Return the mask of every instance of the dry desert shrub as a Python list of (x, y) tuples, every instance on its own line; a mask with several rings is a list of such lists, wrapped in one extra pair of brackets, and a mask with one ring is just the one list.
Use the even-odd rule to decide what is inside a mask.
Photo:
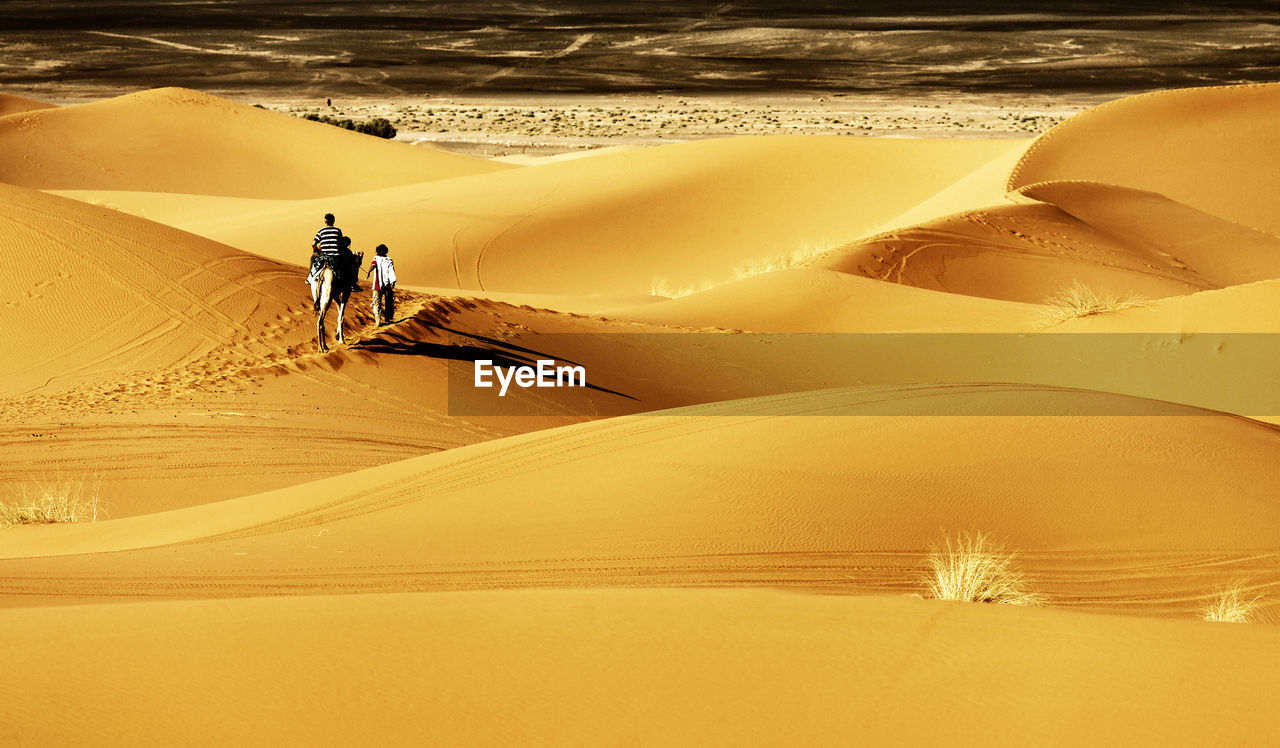
[(66, 523), (97, 521), (103, 509), (97, 485), (89, 488), (83, 480), (69, 480), (58, 478), (46, 483), (38, 483), (32, 490), (25, 487), (8, 500), (0, 503), (0, 528), (21, 524)]
[(1030, 592), (1020, 573), (1012, 567), (1013, 554), (996, 545), (982, 533), (962, 533), (955, 537), (945, 537), (941, 545), (932, 547), (928, 559), (930, 572), (925, 578), (930, 595), (936, 599), (1019, 605), (1035, 605), (1044, 602), (1040, 595)]
[(651, 283), (651, 295), (672, 298), (678, 298), (709, 290), (724, 284), (768, 273), (800, 266), (838, 246), (823, 240), (815, 242), (803, 242), (789, 253), (748, 261), (733, 269), (730, 276), (718, 280), (680, 285), (665, 277), (656, 277)]
[(1205, 621), (1235, 623), (1247, 623), (1254, 619), (1256, 605), (1262, 596), (1247, 597), (1242, 583), (1238, 582), (1216, 590), (1208, 605), (1202, 609), (1202, 616)]
[(1045, 300), (1042, 315), (1045, 326), (1061, 323), (1068, 320), (1118, 311), (1130, 308), (1146, 306), (1150, 300), (1136, 296), (1100, 296), (1079, 281), (1075, 281), (1068, 287), (1056, 293)]

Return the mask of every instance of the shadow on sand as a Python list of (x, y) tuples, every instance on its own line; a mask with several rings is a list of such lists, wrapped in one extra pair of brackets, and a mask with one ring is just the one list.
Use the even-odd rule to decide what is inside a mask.
[[(583, 364), (547, 353), (519, 346), (493, 338), (432, 324), (427, 327), (458, 337), (478, 341), (483, 345), (443, 343), (437, 343), (407, 338), (396, 333), (388, 332), (378, 337), (353, 344), (353, 348), (371, 353), (410, 356), (419, 356), (448, 361), (468, 361), (487, 360), (500, 367), (535, 366), (538, 360), (551, 360), (561, 364), (579, 366)], [(639, 401), (631, 395), (588, 383), (584, 388), (634, 401)]]

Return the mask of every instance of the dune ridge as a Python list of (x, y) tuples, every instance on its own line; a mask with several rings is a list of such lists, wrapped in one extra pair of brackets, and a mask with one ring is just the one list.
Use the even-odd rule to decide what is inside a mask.
[(55, 108), (56, 105), (35, 99), (7, 93), (0, 92), (0, 117), (38, 110)]
[(0, 122), (0, 182), (40, 189), (103, 189), (285, 199), (317, 198), (376, 188), (516, 168), (511, 166), (378, 139), (233, 102), (186, 89), (166, 88), (131, 94), (99, 102), (21, 113)]
[(1280, 94), (1280, 84), (1270, 83), (1155, 92), (1121, 99), (1087, 111), (1052, 128), (1033, 143), (1011, 173), (1006, 187), (1011, 191), (1039, 182), (1059, 180), (1086, 180), (1156, 192), (1199, 210), (1274, 234), (1280, 233), (1280, 224), (1269, 200), (1279, 186), (1269, 170), (1257, 165), (1275, 162), (1280, 152), (1280, 139), (1270, 125)]

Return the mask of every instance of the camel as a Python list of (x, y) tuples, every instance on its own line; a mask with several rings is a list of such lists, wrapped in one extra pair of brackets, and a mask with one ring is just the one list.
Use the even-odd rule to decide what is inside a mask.
[[(340, 345), (345, 344), (344, 330), (343, 332), (345, 308), (352, 292), (350, 282), (361, 265), (363, 258), (363, 252), (348, 258), (340, 256), (325, 262), (316, 280), (311, 283), (312, 296), (316, 300), (317, 320), (317, 343), (319, 352), (328, 352), (329, 348), (326, 341), (325, 325), (324, 321), (331, 303), (336, 301), (338, 314), (336, 333), (336, 342)], [(335, 271), (335, 262), (349, 262), (350, 266), (346, 271), (340, 274)]]

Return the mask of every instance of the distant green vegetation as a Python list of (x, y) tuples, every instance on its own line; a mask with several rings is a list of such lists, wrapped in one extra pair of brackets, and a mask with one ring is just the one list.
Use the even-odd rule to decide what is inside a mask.
[(366, 122), (355, 122), (349, 119), (331, 117), (326, 115), (306, 114), (303, 119), (329, 124), (345, 129), (386, 139), (395, 138), (397, 131), (390, 121), (384, 118), (374, 118)]

